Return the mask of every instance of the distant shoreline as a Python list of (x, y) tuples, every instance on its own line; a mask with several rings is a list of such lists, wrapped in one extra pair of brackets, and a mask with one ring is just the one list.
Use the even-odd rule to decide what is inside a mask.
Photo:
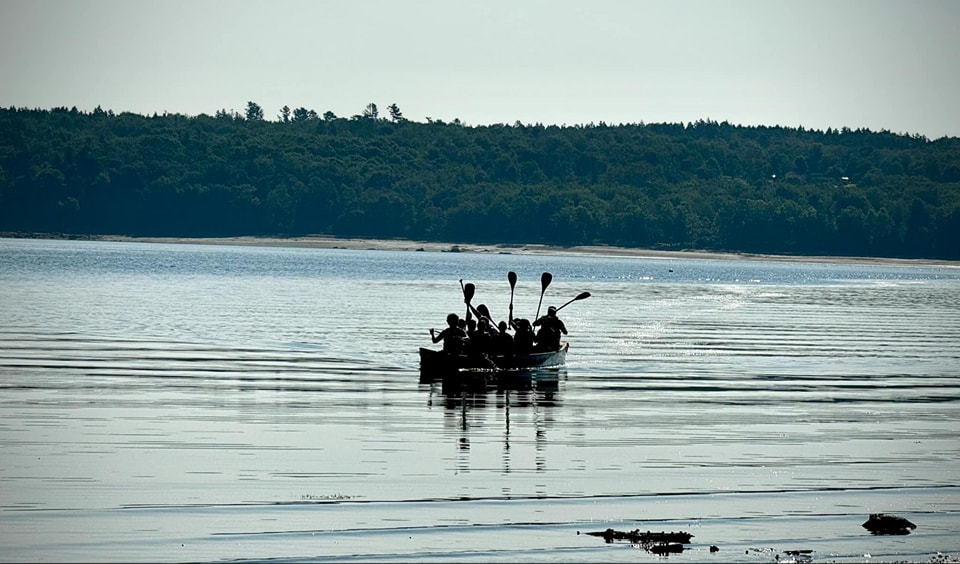
[(1, 233), (0, 237), (17, 238), (85, 240), (169, 244), (196, 244), (316, 248), (366, 250), (484, 253), (504, 254), (601, 256), (669, 259), (747, 260), (843, 264), (960, 267), (960, 261), (953, 261), (934, 259), (911, 259), (872, 257), (819, 256), (780, 255), (689, 250), (672, 251), (599, 245), (586, 245), (566, 247), (536, 244), (482, 244), (422, 241), (401, 239), (340, 238), (324, 236), (268, 237), (247, 236), (199, 238), (191, 237), (134, 237), (119, 235), (78, 235), (22, 233)]

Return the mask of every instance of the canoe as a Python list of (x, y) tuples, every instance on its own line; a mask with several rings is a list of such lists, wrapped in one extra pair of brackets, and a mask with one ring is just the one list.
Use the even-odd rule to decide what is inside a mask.
[(503, 372), (558, 368), (564, 366), (569, 343), (564, 342), (559, 350), (506, 356), (482, 354), (462, 355), (451, 355), (444, 352), (426, 348), (420, 348), (420, 366), (421, 376), (442, 376), (460, 372)]

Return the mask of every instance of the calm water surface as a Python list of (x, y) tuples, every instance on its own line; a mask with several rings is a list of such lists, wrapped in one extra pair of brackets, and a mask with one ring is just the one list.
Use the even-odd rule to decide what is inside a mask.
[[(784, 551), (811, 550), (812, 561), (856, 562), (929, 561), (960, 558), (960, 268), (939, 267), (336, 250), (0, 239), (0, 561), (599, 561), (652, 562), (664, 559), (628, 544), (608, 544), (584, 532), (608, 529), (690, 532), (695, 538), (673, 562), (781, 562), (794, 558)], [(554, 274), (540, 311), (590, 291), (562, 311), (571, 344), (567, 368), (481, 388), (420, 381), (417, 352), (450, 311), (464, 313), (459, 280), (476, 284), (478, 302), (505, 319), (510, 299), (509, 269), (520, 275), (513, 302), (517, 316), (535, 317), (542, 271)], [(908, 536), (871, 536), (860, 524), (874, 511), (901, 514), (919, 526)]]

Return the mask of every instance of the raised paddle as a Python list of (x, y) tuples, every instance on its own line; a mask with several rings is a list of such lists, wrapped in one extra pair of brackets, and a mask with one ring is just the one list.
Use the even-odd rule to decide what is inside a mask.
[(478, 320), (483, 317), (489, 317), (484, 314), (481, 310), (471, 304), (467, 304), (469, 308), (473, 313), (473, 314)]
[(488, 308), (485, 304), (481, 304), (475, 309), (484, 317), (486, 317), (492, 321), (492, 317)]
[(558, 311), (562, 309), (574, 301), (582, 300), (590, 297), (592, 295), (588, 292), (582, 292), (574, 298), (565, 303), (557, 308), (556, 311)]
[(542, 287), (540, 299), (538, 306), (537, 313), (534, 320), (539, 319), (539, 313), (545, 291), (551, 282), (552, 280), (552, 275), (548, 272), (544, 272), (541, 276), (541, 285)]
[(514, 271), (509, 271), (507, 275), (511, 290), (509, 309), (508, 324), (512, 327), (513, 323), (513, 319), (512, 315), (513, 311), (513, 303), (514, 291), (517, 281), (517, 275)]
[(464, 287), (463, 291), (464, 297), (465, 302), (467, 306), (467, 310), (466, 319), (469, 320), (471, 315), (471, 308), (470, 303), (474, 296), (475, 292), (475, 286), (471, 283), (467, 283)]

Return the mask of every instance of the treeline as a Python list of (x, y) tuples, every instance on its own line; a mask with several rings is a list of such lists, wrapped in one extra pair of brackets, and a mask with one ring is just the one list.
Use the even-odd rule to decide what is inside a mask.
[(221, 111), (212, 116), (114, 114), (110, 111), (0, 109), (0, 231), (146, 236), (325, 235), (484, 243), (605, 244), (648, 248), (716, 250), (803, 255), (844, 255), (960, 259), (960, 138), (930, 139), (884, 131), (740, 126), (704, 120), (695, 123), (550, 126), (517, 123), (479, 126), (429, 119), (425, 123), (408, 121), (394, 103), (384, 118), (373, 103), (360, 114), (348, 118), (301, 108), (283, 108), (276, 120), (266, 120), (259, 105), (250, 101), (245, 113)]

